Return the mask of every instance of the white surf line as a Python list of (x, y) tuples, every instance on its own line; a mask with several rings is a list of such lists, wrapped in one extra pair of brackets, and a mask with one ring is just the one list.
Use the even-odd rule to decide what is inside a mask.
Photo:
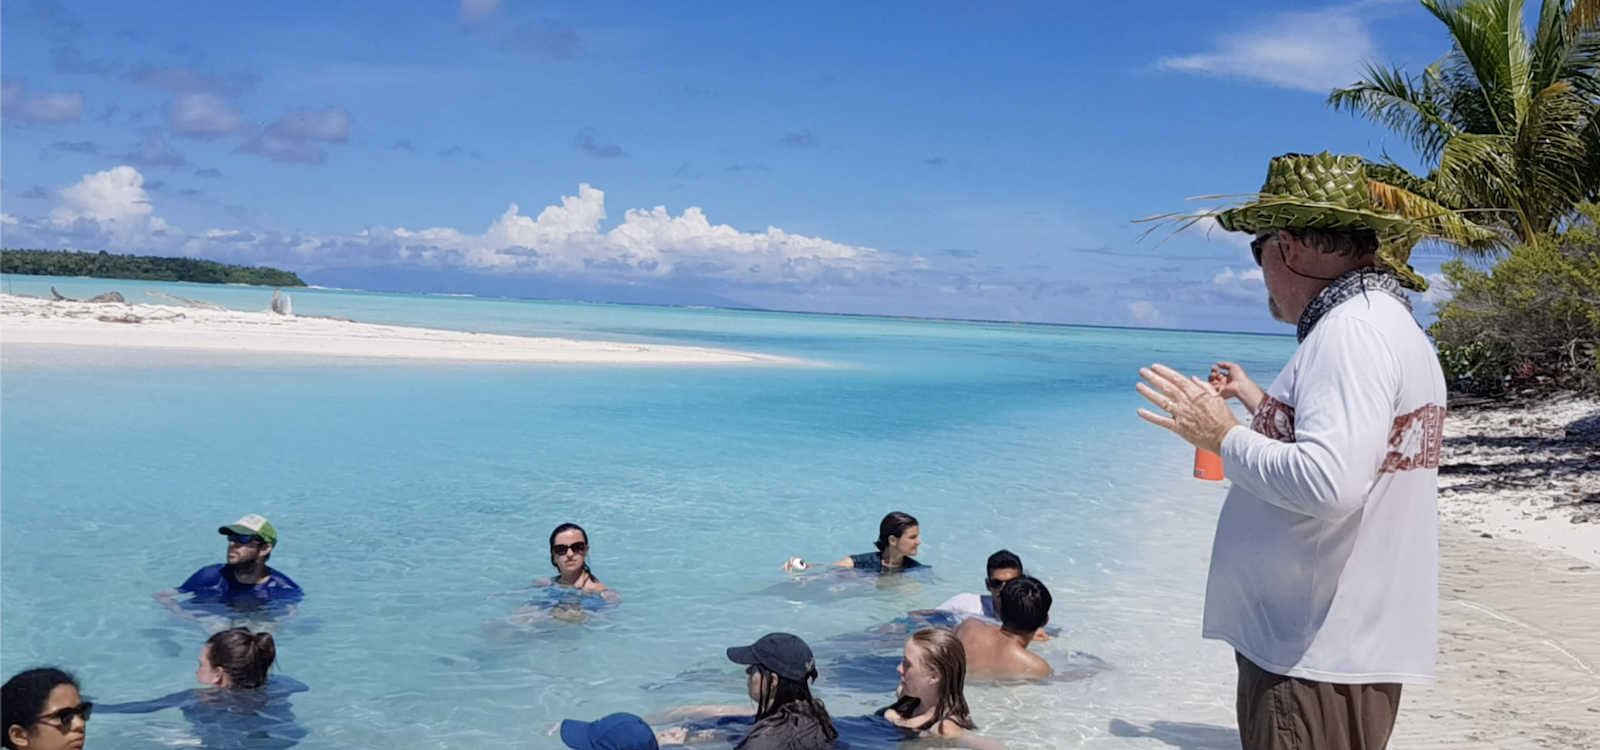
[[(1511, 617), (1500, 613), (1488, 607), (1464, 600), (1452, 600), (1461, 605), (1488, 615), (1494, 619), (1513, 624), (1533, 632), (1543, 635), (1543, 631), (1535, 627)], [(1596, 674), (1595, 670), (1586, 663), (1579, 657), (1553, 641), (1544, 638), (1541, 642), (1571, 660), (1586, 672), (1592, 675)]]

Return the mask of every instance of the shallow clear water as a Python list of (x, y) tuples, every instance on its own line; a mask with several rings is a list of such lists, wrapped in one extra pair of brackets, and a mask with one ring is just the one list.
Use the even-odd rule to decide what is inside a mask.
[[(810, 316), (300, 290), (292, 292), (296, 313), (482, 331), (710, 345), (803, 357), (831, 367), (640, 367), (377, 365), (325, 359), (219, 361), (190, 355), (70, 356), (8, 350), (0, 386), (0, 659), (7, 674), (40, 662), (72, 668), (98, 701), (144, 700), (191, 686), (201, 632), (175, 620), (149, 598), (225, 552), (215, 527), (253, 511), (271, 518), (282, 537), (272, 562), (307, 589), (301, 617), (280, 631), (278, 670), (311, 686), (293, 700), (309, 748), (560, 748), (548, 731), (559, 719), (743, 699), (736, 682), (674, 678), (692, 669), (730, 670), (721, 651), (782, 629), (819, 643), (980, 588), (986, 555), (1010, 547), (1052, 590), (1062, 638), (1035, 648), (1060, 665), (1084, 651), (1114, 666), (1082, 681), (1031, 686), (969, 686), (976, 722), (1012, 747), (1230, 747), (1232, 654), (1198, 635), (1206, 560), (1223, 486), (1187, 479), (1192, 450), (1134, 416), (1136, 367), (1157, 360), (1197, 373), (1217, 358), (1232, 358), (1266, 379), (1292, 351), (1293, 338)], [(566, 520), (589, 528), (595, 573), (624, 597), (621, 606), (588, 626), (563, 626), (511, 645), (487, 638), (481, 623), (510, 614), (516, 598), (485, 599), (548, 573), (547, 532)], [(772, 591), (790, 554), (825, 561), (870, 549), (879, 517), (893, 509), (917, 515), (936, 578), (888, 589)], [(115, 288), (136, 302), (151, 288), (242, 309), (265, 309), (270, 290), (7, 276), (7, 292), (85, 297)], [(179, 713), (95, 716), (89, 748), (182, 745), (188, 730)], [(823, 681), (817, 690), (837, 716), (877, 709), (891, 696), (841, 692)]]

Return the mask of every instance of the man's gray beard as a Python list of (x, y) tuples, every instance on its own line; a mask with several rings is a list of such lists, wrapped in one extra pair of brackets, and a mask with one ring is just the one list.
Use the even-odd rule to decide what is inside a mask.
[(1294, 324), (1294, 321), (1286, 320), (1282, 312), (1275, 299), (1271, 298), (1269, 294), (1269, 312), (1273, 318), (1278, 321), (1289, 324)]

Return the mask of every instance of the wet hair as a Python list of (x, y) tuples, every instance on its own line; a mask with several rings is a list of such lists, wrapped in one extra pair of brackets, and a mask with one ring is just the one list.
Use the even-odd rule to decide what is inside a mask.
[(1030, 634), (1042, 627), (1048, 622), (1052, 596), (1042, 582), (1030, 576), (1022, 575), (1003, 584), (996, 595), (995, 608), (1004, 630), (1015, 633)]
[[(963, 692), (967, 669), (965, 647), (951, 629), (935, 627), (917, 631), (911, 635), (909, 641), (917, 643), (921, 647), (928, 666), (938, 678), (939, 697), (928, 729), (936, 728), (942, 721), (950, 721), (965, 729), (976, 730)], [(919, 698), (908, 695), (901, 698), (889, 708), (906, 718), (915, 715), (921, 707)]]
[(213, 667), (221, 667), (228, 676), (232, 687), (250, 689), (262, 687), (266, 683), (268, 670), (275, 661), (275, 641), (270, 633), (253, 633), (247, 628), (240, 627), (220, 632), (210, 637), (205, 646), (209, 651), (209, 660)]
[(1371, 229), (1334, 230), (1315, 228), (1290, 228), (1285, 230), (1310, 249), (1320, 253), (1359, 258), (1375, 254), (1379, 247), (1379, 242), (1376, 232)]
[[(587, 532), (579, 525), (572, 523), (563, 523), (555, 528), (550, 535), (549, 547), (553, 548), (559, 535), (567, 531), (576, 531), (582, 534), (584, 543), (589, 544), (589, 538)], [(588, 555), (586, 553), (584, 559), (583, 573), (588, 575), (591, 579), (595, 578), (588, 564)], [(560, 568), (555, 559), (553, 552), (551, 558), (552, 565), (557, 569), (559, 581)]]
[(784, 712), (796, 713), (811, 719), (819, 725), (830, 743), (838, 738), (838, 733), (823, 702), (812, 695), (809, 684), (819, 676), (814, 665), (804, 680), (793, 680), (775, 673), (760, 665), (755, 665), (760, 680), (755, 721), (758, 725), (764, 720)]
[(78, 689), (78, 683), (72, 675), (58, 668), (44, 667), (26, 670), (13, 676), (0, 687), (0, 747), (14, 750), (15, 746), (10, 737), (10, 728), (17, 725), (29, 732), (40, 721), (39, 717), (47, 705), (52, 690), (66, 684)]
[(879, 552), (883, 552), (889, 544), (888, 540), (892, 537), (897, 538), (903, 536), (906, 530), (920, 525), (917, 519), (908, 514), (899, 511), (887, 514), (880, 523), (879, 537), (875, 544)]
[(992, 577), (997, 570), (1013, 569), (1023, 573), (1024, 569), (1019, 557), (1008, 550), (999, 550), (988, 557), (986, 568), (986, 574)]

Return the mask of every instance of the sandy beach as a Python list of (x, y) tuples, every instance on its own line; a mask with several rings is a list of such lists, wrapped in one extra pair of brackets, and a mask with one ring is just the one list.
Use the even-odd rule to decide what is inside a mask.
[(509, 336), (370, 324), (325, 318), (162, 305), (60, 301), (0, 294), (0, 344), (203, 352), (231, 355), (262, 354), (359, 358), (363, 359), (535, 364), (658, 365), (799, 364), (796, 360), (767, 355), (699, 347)]
[(1590, 424), (1600, 420), (1600, 401), (1568, 396), (1483, 407), (1453, 407), (1445, 426), (1445, 444), (1441, 467), (1441, 533), (1440, 642), (1438, 682), (1428, 688), (1407, 688), (1391, 748), (1600, 748), (1600, 440)]

